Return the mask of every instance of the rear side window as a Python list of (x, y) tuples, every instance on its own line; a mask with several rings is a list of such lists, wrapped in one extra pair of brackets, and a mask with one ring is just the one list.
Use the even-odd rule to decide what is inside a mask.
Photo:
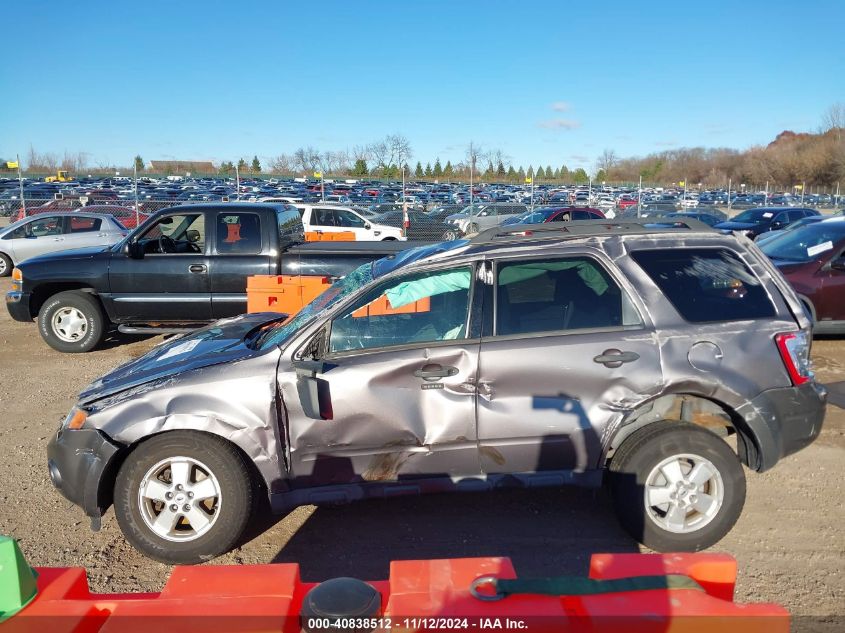
[(101, 223), (101, 219), (97, 218), (83, 217), (70, 217), (70, 233), (89, 232), (100, 230)]
[(598, 262), (589, 257), (574, 257), (549, 260), (528, 260), (500, 263), (497, 270), (495, 331), (497, 336), (640, 325), (640, 320), (625, 294)]
[(216, 229), (217, 239), (217, 252), (221, 254), (257, 254), (262, 251), (260, 217), (254, 213), (241, 213), (223, 214), (217, 215), (217, 225)]
[(775, 308), (760, 281), (744, 263), (729, 249), (682, 248), (672, 249), (633, 251), (631, 255), (659, 287), (680, 314), (686, 321), (697, 323), (757, 319), (776, 316)]

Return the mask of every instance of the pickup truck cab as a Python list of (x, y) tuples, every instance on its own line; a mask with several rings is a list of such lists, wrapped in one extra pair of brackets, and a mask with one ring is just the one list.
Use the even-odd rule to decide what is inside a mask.
[(113, 246), (71, 250), (29, 259), (13, 271), (13, 290), (6, 294), (7, 309), (14, 319), (27, 322), (37, 317), (41, 336), (53, 348), (63, 352), (86, 352), (96, 347), (110, 329), (117, 329), (125, 333), (163, 333), (181, 331), (247, 312), (246, 278), (253, 275), (300, 274), (339, 277), (365, 262), (394, 253), (407, 246), (407, 242), (302, 244), (303, 226), (297, 209), (287, 204), (219, 203), (172, 207), (154, 215), (132, 233)]
[(356, 241), (406, 240), (400, 228), (377, 224), (366, 218), (361, 214), (350, 207), (327, 203), (295, 203), (294, 205), (300, 212), (305, 231), (310, 232), (350, 232), (354, 233)]

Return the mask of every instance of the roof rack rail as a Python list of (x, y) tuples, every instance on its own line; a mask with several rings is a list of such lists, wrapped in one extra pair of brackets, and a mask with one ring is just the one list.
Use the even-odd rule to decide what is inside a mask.
[(678, 230), (714, 233), (716, 231), (702, 221), (694, 219), (663, 219), (656, 217), (621, 221), (607, 220), (578, 220), (562, 223), (526, 224), (490, 227), (470, 238), (470, 243), (488, 243), (494, 241), (526, 237), (537, 239), (559, 239), (567, 237), (582, 236), (645, 234), (680, 231)]

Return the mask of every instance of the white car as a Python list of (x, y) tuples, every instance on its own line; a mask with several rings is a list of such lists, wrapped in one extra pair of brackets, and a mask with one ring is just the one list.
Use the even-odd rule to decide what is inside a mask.
[(355, 234), (355, 241), (406, 240), (400, 228), (377, 224), (366, 218), (352, 208), (324, 203), (297, 203), (293, 205), (301, 212), (302, 220), (306, 232), (351, 232)]
[(14, 266), (23, 261), (35, 256), (58, 251), (95, 246), (109, 246), (119, 241), (129, 232), (113, 216), (105, 214), (78, 212), (47, 212), (24, 218), (0, 230), (0, 277), (9, 276)]

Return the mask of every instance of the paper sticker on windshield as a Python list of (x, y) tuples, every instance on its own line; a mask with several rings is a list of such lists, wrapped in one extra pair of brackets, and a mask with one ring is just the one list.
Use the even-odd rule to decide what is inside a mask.
[(833, 249), (833, 245), (832, 241), (827, 241), (820, 244), (807, 248), (807, 253), (808, 257), (813, 257), (819, 254)]
[(201, 341), (201, 339), (194, 339), (175, 346), (157, 359), (160, 361), (192, 351)]
[(763, 213), (763, 217), (765, 218), (769, 218), (773, 217), (774, 214), (770, 212), (765, 212), (767, 213)]

